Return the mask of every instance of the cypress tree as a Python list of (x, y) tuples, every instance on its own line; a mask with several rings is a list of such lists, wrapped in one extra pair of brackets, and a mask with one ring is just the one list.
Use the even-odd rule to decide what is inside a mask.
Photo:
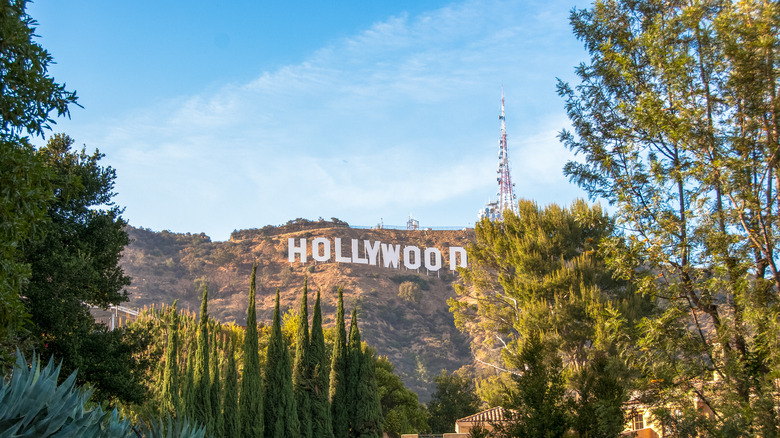
[(185, 384), (183, 390), (183, 411), (185, 416), (190, 419), (194, 418), (195, 391), (194, 376), (195, 340), (191, 339), (188, 345), (187, 359)]
[(244, 438), (253, 438), (262, 437), (264, 425), (263, 416), (263, 389), (259, 358), (257, 325), (255, 299), (256, 281), (256, 274), (257, 266), (253, 265), (251, 274), (246, 333), (244, 340), (244, 365), (239, 403), (239, 423), (241, 430), (240, 436)]
[(213, 328), (213, 333), (211, 339), (210, 370), (211, 382), (210, 395), (212, 426), (211, 434), (215, 437), (222, 437), (223, 433), (224, 423), (222, 413), (222, 382), (220, 378), (220, 364), (217, 345), (217, 338), (216, 333), (219, 326), (215, 324)]
[(229, 334), (226, 347), (226, 351), (227, 361), (224, 380), (225, 382), (223, 402), (224, 430), (223, 436), (229, 438), (237, 437), (241, 436), (241, 430), (239, 420), (238, 397), (238, 376), (235, 358), (235, 346), (233, 336)]
[(305, 280), (301, 300), (297, 331), (296, 336), (296, 353), (292, 378), (296, 403), (301, 438), (312, 438), (311, 407), (311, 401), (310, 392), (312, 389), (312, 384), (311, 380), (312, 368), (310, 364), (310, 346), (308, 321), (307, 286), (307, 280)]
[(382, 438), (383, 421), (375, 374), (374, 359), (369, 352), (362, 352), (361, 339), (358, 326), (357, 309), (355, 308), (352, 314), (349, 337), (348, 352), (348, 392), (350, 400), (350, 436), (354, 438)]
[(339, 287), (338, 292), (338, 303), (336, 321), (336, 337), (334, 341), (330, 374), (330, 385), (329, 392), (331, 404), (333, 434), (335, 438), (348, 438), (349, 434), (349, 400), (347, 392), (347, 341), (344, 317), (343, 296), (343, 288)]
[(210, 392), (209, 357), (209, 343), (207, 306), (208, 294), (207, 285), (204, 285), (197, 339), (197, 348), (196, 357), (194, 363), (194, 382), (195, 386), (194, 395), (194, 420), (207, 427), (208, 430), (212, 430), (210, 424), (212, 417)]
[(349, 437), (357, 437), (358, 427), (360, 420), (356, 415), (358, 402), (357, 397), (357, 389), (360, 379), (359, 375), (362, 358), (361, 340), (359, 330), (357, 326), (357, 308), (354, 308), (352, 313), (350, 327), (348, 335), (348, 342), (346, 350), (346, 374), (348, 422), (350, 431)]
[(334, 438), (331, 420), (331, 412), (328, 398), (329, 382), (329, 368), (322, 327), (322, 319), (320, 303), (320, 293), (318, 290), (314, 307), (311, 332), (310, 353), (310, 362), (313, 368), (312, 377), (311, 408), (312, 436), (316, 438)]
[(376, 359), (371, 351), (367, 350), (362, 353), (358, 377), (358, 385), (356, 389), (355, 412), (357, 436), (363, 438), (381, 438), (383, 435), (383, 424), (384, 422), (375, 371)]
[(178, 382), (179, 377), (177, 360), (178, 356), (178, 345), (179, 341), (178, 337), (179, 331), (178, 322), (177, 301), (176, 299), (170, 309), (170, 321), (168, 329), (168, 338), (165, 353), (165, 367), (162, 388), (162, 402), (160, 408), (161, 412), (167, 412), (174, 416), (179, 415), (180, 409), (179, 387)]
[(264, 417), (265, 425), (264, 430), (266, 438), (299, 438), (299, 425), (292, 382), (292, 372), (288, 349), (281, 330), (281, 321), (279, 303), (279, 290), (277, 289), (272, 331), (267, 350)]

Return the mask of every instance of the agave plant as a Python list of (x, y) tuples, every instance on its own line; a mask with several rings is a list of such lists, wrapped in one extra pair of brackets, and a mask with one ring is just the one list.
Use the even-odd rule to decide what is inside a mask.
[(205, 426), (200, 426), (196, 423), (191, 423), (184, 417), (179, 417), (174, 420), (168, 415), (166, 424), (162, 419), (152, 420), (145, 424), (143, 430), (143, 436), (147, 438), (204, 438), (208, 437)]
[(99, 406), (93, 409), (87, 408), (86, 404), (93, 392), (89, 389), (83, 390), (75, 384), (76, 372), (72, 373), (61, 385), (57, 384), (61, 366), (55, 366), (52, 358), (42, 370), (39, 356), (34, 354), (29, 368), (24, 358), (17, 350), (17, 359), (10, 381), (2, 380), (0, 388), (0, 438), (54, 437), (58, 438), (81, 437), (87, 438), (118, 437), (130, 437), (131, 425), (128, 421), (121, 419), (116, 410), (106, 413)]

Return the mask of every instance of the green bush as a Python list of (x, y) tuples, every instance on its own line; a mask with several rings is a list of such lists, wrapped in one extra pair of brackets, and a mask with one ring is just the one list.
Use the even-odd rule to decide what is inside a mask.
[(421, 296), (421, 292), (420, 287), (417, 283), (410, 281), (405, 281), (399, 285), (399, 291), (398, 296), (403, 299), (410, 302), (415, 303), (419, 303)]

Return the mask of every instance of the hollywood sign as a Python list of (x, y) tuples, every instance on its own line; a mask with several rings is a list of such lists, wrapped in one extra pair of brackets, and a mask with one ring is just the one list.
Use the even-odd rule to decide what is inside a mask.
[[(311, 240), (310, 246), (307, 238), (288, 238), (288, 259), (290, 263), (294, 263), (297, 257), (301, 263), (306, 263), (308, 255), (316, 262), (327, 262), (332, 259), (338, 263), (349, 263), (370, 265), (398, 269), (402, 265), (409, 270), (416, 270), (423, 266), (430, 271), (439, 271), (443, 265), (443, 254), (438, 248), (432, 247), (422, 249), (411, 245), (402, 248), (400, 244), (388, 244), (377, 241), (362, 240), (363, 255), (360, 254), (361, 241), (357, 239), (351, 239), (350, 256), (344, 256), (342, 238), (334, 238), (332, 246), (330, 239), (319, 237)], [(449, 247), (448, 255), (449, 269), (454, 271), (459, 267), (467, 268), (467, 253), (463, 247)]]

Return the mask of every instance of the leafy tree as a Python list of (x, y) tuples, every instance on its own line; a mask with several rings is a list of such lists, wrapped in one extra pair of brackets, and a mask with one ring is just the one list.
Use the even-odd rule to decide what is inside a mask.
[(65, 86), (57, 84), (48, 74), (48, 67), (53, 61), (51, 55), (33, 40), (36, 22), (26, 12), (27, 0), (4, 0), (1, 6), (2, 10), (0, 31), (3, 43), (0, 49), (0, 78), (4, 85), (0, 94), (0, 130), (3, 140), (15, 138), (24, 133), (31, 135), (43, 135), (44, 130), (50, 130), (50, 123), (55, 123), (50, 115), (53, 110), (60, 116), (69, 115), (68, 105), (76, 103), (76, 93), (65, 90)]
[[(590, 9), (572, 11), (571, 21), (574, 32), (589, 52), (590, 60), (575, 69), (580, 80), (573, 88), (564, 82), (558, 84), (575, 132), (563, 131), (560, 136), (564, 144), (584, 159), (566, 164), (565, 173), (594, 197), (602, 197), (615, 206), (617, 223), (628, 231), (624, 245), (616, 238), (611, 240), (610, 266), (624, 278), (632, 278), (641, 293), (654, 297), (660, 305), (659, 315), (643, 323), (643, 336), (635, 355), (646, 376), (648, 403), (655, 403), (655, 412), (671, 433), (682, 433), (683, 425), (693, 425), (695, 433), (777, 436), (780, 406), (774, 383), (780, 364), (778, 301), (780, 277), (775, 250), (779, 227), (777, 143), (780, 130), (778, 80), (780, 12), (778, 2), (753, 0), (738, 2), (707, 0), (695, 2), (597, 1)], [(707, 409), (690, 409), (695, 400)]]
[[(601, 242), (617, 235), (613, 221), (599, 208), (578, 200), (566, 209), (554, 204), (541, 208), (531, 201), (520, 200), (517, 215), (508, 214), (500, 221), (483, 220), (475, 227), (477, 242), (469, 247), (470, 269), (461, 271), (464, 285), (455, 285), (460, 298), (449, 301), (457, 325), (474, 337), (480, 359), (501, 371), (521, 371), (513, 368), (511, 362), (530, 335), (541, 336), (545, 345), (560, 357), (566, 368), (564, 381), (573, 399), (579, 400), (577, 413), (584, 416), (577, 425), (591, 424), (597, 429), (610, 424), (623, 424), (621, 409), (600, 410), (604, 416), (597, 417), (587, 414), (605, 403), (621, 405), (627, 391), (627, 376), (631, 371), (619, 353), (637, 337), (635, 323), (653, 309), (649, 300), (635, 294), (628, 279), (615, 279), (615, 271), (608, 266)], [(583, 384), (596, 372), (593, 368), (596, 357), (605, 357), (612, 365), (603, 369), (611, 373), (606, 376), (620, 392), (620, 396), (590, 392), (595, 387)], [(606, 412), (612, 413), (615, 417), (606, 417)]]
[(257, 266), (253, 265), (251, 276), (247, 316), (247, 327), (244, 339), (244, 362), (239, 403), (239, 413), (241, 432), (241, 436), (245, 438), (253, 438), (263, 436), (264, 429), (263, 386), (259, 358), (255, 297), (256, 289), (256, 276)]
[(312, 436), (319, 438), (333, 438), (333, 430), (331, 420), (331, 408), (328, 397), (329, 385), (329, 374), (330, 368), (324, 339), (320, 301), (320, 293), (318, 289), (313, 312), (310, 349), (310, 361), (312, 368), (311, 408)]
[(419, 403), (417, 394), (405, 387), (399, 377), (394, 374), (394, 366), (386, 356), (375, 358), (375, 372), (382, 415), (384, 419), (383, 430), (393, 438), (399, 438), (402, 434), (419, 433), (428, 431), (427, 416), (424, 406)]
[(46, 211), (53, 194), (51, 183), (51, 171), (45, 167), (23, 134), (42, 136), (53, 121), (50, 115), (53, 111), (59, 116), (68, 115), (68, 105), (76, 103), (76, 95), (55, 82), (48, 74), (48, 67), (53, 61), (51, 55), (33, 40), (36, 22), (26, 12), (27, 2), (22, 0), (4, 0), (0, 5), (0, 70), (0, 136), (0, 193), (0, 303), (0, 366), (4, 372), (12, 363), (10, 354), (25, 332), (23, 327), (29, 320), (29, 315), (19, 298), (32, 273), (30, 264), (21, 254), (26, 240), (39, 236), (40, 228), (47, 220)]
[(0, 139), (0, 180), (0, 221), (3, 225), (0, 229), (0, 370), (5, 373), (13, 363), (12, 354), (25, 332), (24, 326), (30, 321), (29, 314), (19, 297), (31, 274), (30, 266), (21, 256), (21, 249), (25, 241), (38, 232), (46, 217), (46, 206), (52, 194), (48, 182), (48, 171), (30, 145), (24, 139), (17, 142)]
[(313, 386), (312, 377), (312, 366), (310, 362), (310, 345), (308, 321), (307, 286), (307, 280), (305, 280), (301, 298), (300, 309), (297, 320), (298, 321), (296, 333), (296, 352), (292, 378), (295, 396), (301, 438), (312, 438), (311, 398), (310, 394)]
[(197, 341), (197, 349), (194, 364), (194, 400), (193, 419), (206, 426), (208, 431), (212, 428), (211, 422), (213, 421), (211, 403), (211, 385), (209, 371), (209, 344), (208, 321), (207, 303), (208, 299), (208, 287), (204, 284), (203, 295), (199, 318)]
[(480, 407), (480, 400), (477, 395), (475, 386), (471, 380), (463, 376), (443, 370), (439, 376), (433, 377), (436, 388), (428, 404), (428, 422), (433, 432), (438, 433), (454, 432), (455, 423), (458, 419), (463, 418), (478, 412)]
[(565, 387), (561, 357), (554, 351), (544, 345), (541, 336), (531, 334), (525, 341), (518, 355), (510, 357), (509, 361), (516, 369), (524, 370), (513, 377), (517, 384), (517, 389), (509, 393), (509, 411), (506, 413), (512, 420), (497, 427), (499, 437), (555, 438), (564, 436), (569, 426), (564, 397)]
[(177, 360), (179, 352), (178, 343), (179, 327), (178, 322), (177, 299), (171, 307), (169, 312), (170, 318), (170, 322), (168, 326), (168, 337), (165, 350), (165, 368), (161, 391), (162, 395), (162, 399), (160, 411), (174, 415), (180, 411), (180, 405), (178, 383), (179, 378)]
[(299, 425), (292, 381), (292, 373), (289, 352), (281, 330), (281, 320), (279, 304), (279, 290), (277, 289), (272, 328), (266, 356), (266, 371), (264, 404), (265, 438), (299, 438)]
[(625, 373), (623, 363), (602, 353), (594, 355), (587, 367), (574, 375), (570, 385), (576, 392), (577, 396), (569, 399), (569, 408), (571, 412), (571, 427), (582, 437), (619, 437), (625, 428), (624, 405), (627, 400), (625, 386), (620, 378), (614, 378)]
[(343, 288), (339, 287), (338, 292), (338, 296), (335, 335), (332, 357), (330, 376), (330, 386), (329, 391), (332, 413), (332, 421), (333, 431), (335, 438), (349, 438), (349, 403), (351, 399), (348, 394), (348, 378), (347, 371), (348, 351), (347, 340), (344, 316), (343, 295)]
[[(69, 372), (79, 368), (78, 380), (95, 384), (97, 396), (137, 402), (144, 399), (144, 388), (137, 378), (141, 373), (132, 347), (144, 348), (132, 339), (133, 334), (123, 330), (113, 334), (98, 328), (89, 311), (89, 305), (102, 307), (118, 304), (127, 298), (124, 288), (130, 281), (119, 264), (122, 249), (128, 242), (126, 223), (120, 216), (122, 209), (112, 203), (115, 172), (111, 167), (102, 167), (98, 161), (104, 156), (98, 152), (87, 154), (85, 148), (78, 152), (70, 151), (74, 140), (59, 133), (51, 138), (46, 146), (37, 151), (37, 156), (51, 172), (50, 181), (55, 188), (53, 200), (47, 206), (47, 222), (39, 226), (37, 235), (25, 242), (22, 258), (30, 265), (32, 274), (24, 290), (26, 308), (33, 321), (31, 328), (33, 339), (45, 356), (55, 355), (63, 361), (63, 370)], [(125, 346), (114, 345), (115, 356), (106, 358), (108, 363), (94, 362), (95, 351), (90, 346), (122, 342), (119, 335), (128, 337)], [(104, 373), (106, 367), (127, 371), (120, 374)]]

